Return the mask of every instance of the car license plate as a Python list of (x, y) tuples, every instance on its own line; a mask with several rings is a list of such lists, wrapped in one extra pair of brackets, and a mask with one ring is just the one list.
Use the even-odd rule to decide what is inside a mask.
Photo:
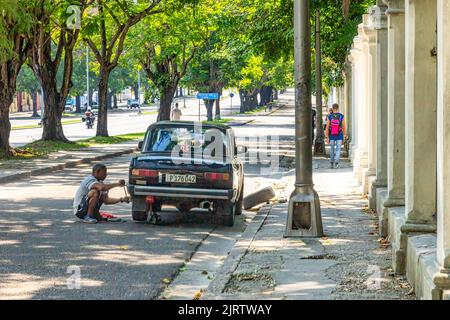
[(194, 175), (188, 175), (170, 174), (166, 174), (166, 182), (171, 183), (186, 183), (195, 184), (196, 182), (196, 176)]

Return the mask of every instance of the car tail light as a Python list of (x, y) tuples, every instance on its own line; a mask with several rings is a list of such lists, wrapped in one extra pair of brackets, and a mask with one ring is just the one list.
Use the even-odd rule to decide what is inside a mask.
[(154, 170), (147, 170), (139, 169), (135, 169), (133, 170), (132, 171), (132, 176), (143, 177), (158, 177), (158, 171)]
[(230, 179), (230, 175), (229, 174), (219, 173), (205, 173), (204, 176), (206, 180), (213, 181), (227, 181)]
[(146, 199), (146, 203), (149, 204), (154, 204), (155, 200), (156, 199), (152, 196), (147, 196)]

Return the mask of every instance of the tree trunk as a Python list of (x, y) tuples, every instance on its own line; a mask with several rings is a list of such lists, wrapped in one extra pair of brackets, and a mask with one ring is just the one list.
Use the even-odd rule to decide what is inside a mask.
[(94, 89), (92, 88), (89, 89), (88, 100), (88, 106), (92, 106), (94, 91)]
[(33, 111), (33, 113), (32, 117), (39, 117), (39, 115), (37, 111), (37, 91), (33, 91), (32, 94)]
[(204, 100), (205, 105), (207, 109), (207, 120), (209, 121), (213, 121), (213, 108), (215, 101), (216, 100)]
[(110, 92), (108, 94), (107, 104), (107, 108), (110, 110), (112, 110), (113, 104), (113, 94), (114, 93)]
[(239, 90), (240, 104), (240, 113), (244, 113), (248, 111), (247, 108), (247, 94), (245, 90)]
[(276, 90), (275, 88), (273, 98), (275, 101), (279, 99), (279, 96), (277, 88)]
[(67, 97), (61, 97), (57, 90), (56, 85), (56, 74), (55, 77), (51, 77), (51, 72), (45, 72), (45, 76), (43, 73), (41, 81), (44, 93), (44, 106), (45, 104), (43, 119), (43, 129), (42, 140), (56, 140), (65, 142), (69, 142), (68, 141), (64, 134), (61, 120), (62, 116), (64, 110)]
[(273, 87), (269, 86), (263, 86), (260, 90), (260, 98), (261, 96), (260, 106), (265, 106), (269, 103), (271, 102), (273, 90)]
[(169, 86), (167, 87), (159, 88), (160, 98), (160, 107), (158, 117), (158, 121), (167, 121), (171, 120), (171, 109), (174, 97), (175, 91), (177, 91), (177, 87), (175, 86)]
[(135, 100), (138, 100), (139, 98), (139, 85), (137, 84), (136, 83), (133, 87), (134, 94), (135, 98)]
[(219, 120), (221, 119), (221, 115), (220, 100), (221, 102), (220, 97), (221, 95), (219, 93), (219, 99), (216, 100), (215, 119)]
[(253, 90), (253, 92), (251, 92), (249, 96), (249, 100), (248, 107), (250, 111), (258, 108), (258, 90)]
[(113, 107), (116, 109), (118, 109), (118, 99), (116, 94), (114, 94), (113, 99), (113, 103), (114, 101)]
[(108, 130), (108, 84), (110, 73), (109, 69), (103, 68), (100, 71), (99, 79), (98, 92), (98, 104), (99, 106), (97, 127), (97, 131), (96, 135), (103, 137), (109, 137)]
[(0, 156), (9, 156), (13, 153), (9, 144), (9, 140), (11, 128), (9, 117), (9, 108), (13, 101), (13, 99), (6, 99), (2, 97), (0, 99), (0, 123), (2, 124), (0, 127)]
[(81, 113), (81, 97), (77, 95), (76, 98), (76, 113)]

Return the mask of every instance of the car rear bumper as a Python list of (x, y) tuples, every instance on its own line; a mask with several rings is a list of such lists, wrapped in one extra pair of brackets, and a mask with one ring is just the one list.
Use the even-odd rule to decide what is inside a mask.
[(137, 186), (131, 185), (129, 188), (130, 194), (136, 196), (148, 196), (148, 195), (161, 197), (180, 198), (202, 199), (227, 200), (233, 200), (235, 192), (233, 189), (204, 189), (194, 188), (172, 187), (150, 186)]

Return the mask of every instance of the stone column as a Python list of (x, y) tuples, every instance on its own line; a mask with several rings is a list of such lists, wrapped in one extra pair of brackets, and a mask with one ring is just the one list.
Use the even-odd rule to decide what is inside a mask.
[(406, 94), (405, 124), (406, 134), (405, 156), (406, 168), (405, 174), (406, 190), (406, 212), (407, 222), (413, 224), (429, 224), (433, 222), (433, 216), (436, 212), (436, 87), (436, 14), (436, 0), (408, 0), (406, 4)]
[(359, 133), (360, 101), (360, 83), (361, 81), (359, 73), (360, 46), (361, 40), (358, 36), (354, 38), (353, 45), (351, 51), (352, 66), (353, 74), (353, 106), (354, 122), (352, 136), (353, 134), (352, 145), (352, 161), (354, 169), (355, 177), (357, 171), (356, 169), (358, 165), (359, 159), (359, 142), (360, 140)]
[(405, 101), (405, 0), (387, 0), (389, 6), (386, 13), (388, 17), (388, 137), (387, 141), (388, 151), (388, 197), (384, 204), (385, 207), (404, 206), (405, 202)]
[(438, 83), (437, 106), (437, 213), (437, 257), (438, 263), (441, 268), (441, 272), (434, 276), (433, 280), (437, 288), (433, 294), (433, 299), (442, 299), (443, 291), (450, 289), (450, 203), (448, 197), (450, 193), (450, 32), (450, 1), (446, 0), (438, 0), (438, 6), (437, 10), (438, 14)]
[(388, 237), (388, 224), (389, 208), (405, 206), (405, 95), (405, 0), (384, 0), (388, 7), (386, 13), (388, 20), (388, 99), (387, 122), (387, 193), (385, 199), (378, 199), (379, 208), (380, 232), (381, 236)]
[(358, 103), (357, 99), (358, 89), (358, 80), (357, 75), (358, 75), (356, 67), (356, 59), (357, 51), (355, 48), (355, 43), (354, 43), (350, 52), (349, 58), (349, 62), (351, 65), (351, 71), (352, 75), (351, 84), (351, 102), (352, 113), (351, 126), (348, 128), (351, 128), (351, 141), (350, 145), (351, 161), (355, 167), (355, 160), (356, 156), (355, 151), (358, 146), (358, 136), (357, 132), (358, 124)]
[(364, 19), (364, 33), (366, 37), (366, 44), (365, 51), (367, 62), (367, 75), (368, 77), (366, 85), (366, 106), (367, 112), (366, 117), (367, 129), (367, 139), (368, 163), (367, 167), (363, 169), (363, 177), (362, 181), (363, 185), (363, 193), (368, 195), (371, 183), (375, 179), (377, 160), (377, 81), (377, 36), (371, 16), (365, 14)]
[(388, 43), (387, 34), (387, 18), (385, 13), (387, 9), (386, 5), (377, 0), (377, 5), (371, 8), (370, 10), (376, 35), (377, 60), (376, 63), (377, 67), (376, 92), (377, 97), (376, 102), (376, 178), (373, 182), (369, 194), (369, 208), (376, 209), (377, 199), (376, 201), (377, 189), (387, 187), (387, 142), (387, 81), (387, 47)]
[(368, 39), (365, 34), (365, 30), (364, 30), (368, 20), (368, 15), (363, 16), (364, 23), (360, 24), (358, 30), (360, 40), (361, 38), (360, 47), (360, 52), (358, 60), (358, 68), (357, 66), (359, 80), (358, 87), (359, 92), (358, 93), (358, 147), (357, 153), (358, 157), (355, 169), (356, 176), (359, 184), (363, 184), (363, 172), (367, 169), (368, 163), (368, 154), (369, 110), (369, 101), (368, 94), (369, 80), (371, 75), (371, 71), (369, 61), (369, 48)]
[(435, 232), (436, 228), (433, 217), (436, 212), (436, 144), (437, 135), (436, 118), (436, 61), (436, 20), (437, 0), (407, 0), (405, 4), (405, 63), (406, 67), (405, 78), (405, 208), (402, 217), (394, 214), (395, 208), (392, 208), (393, 214), (389, 214), (390, 223), (392, 218), (395, 228), (393, 247), (393, 264), (395, 272), (399, 274), (406, 273), (409, 280), (414, 282), (414, 264), (407, 264), (408, 248), (408, 237), (416, 235)]
[(357, 95), (357, 103), (356, 107), (357, 111), (357, 118), (355, 118), (355, 122), (357, 122), (357, 129), (356, 133), (357, 137), (357, 147), (354, 151), (355, 155), (354, 168), (355, 175), (360, 185), (363, 181), (362, 170), (367, 167), (368, 159), (368, 116), (367, 107), (368, 103), (367, 98), (367, 81), (369, 76), (367, 59), (368, 53), (368, 43), (363, 31), (364, 25), (360, 23), (358, 30), (358, 36), (355, 40), (356, 66), (357, 80), (356, 85)]
[(346, 114), (347, 134), (349, 137), (351, 142), (352, 136), (352, 128), (353, 124), (352, 113), (353, 109), (352, 102), (353, 104), (352, 97), (352, 82), (353, 84), (352, 76), (352, 72), (351, 63), (348, 61), (346, 61), (345, 66), (345, 93), (346, 99), (345, 101), (347, 106), (346, 109)]

